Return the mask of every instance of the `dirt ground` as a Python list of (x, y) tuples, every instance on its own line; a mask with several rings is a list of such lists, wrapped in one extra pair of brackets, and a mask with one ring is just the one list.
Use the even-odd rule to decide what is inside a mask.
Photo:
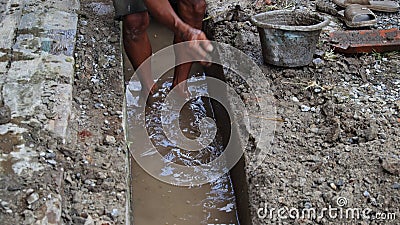
[[(248, 176), (253, 224), (268, 224), (277, 223), (279, 219), (275, 217), (262, 219), (257, 216), (257, 210), (266, 206), (270, 209), (283, 207), (303, 209), (308, 208), (321, 209), (329, 206), (336, 207), (338, 197), (348, 200), (346, 207), (371, 209), (372, 218), (363, 220), (340, 220), (341, 223), (368, 224), (400, 224), (400, 218), (400, 152), (400, 52), (393, 52), (380, 54), (376, 53), (345, 56), (331, 52), (327, 37), (330, 30), (343, 29), (342, 23), (335, 20), (323, 31), (314, 62), (306, 67), (291, 69), (268, 66), (263, 63), (257, 31), (245, 15), (251, 15), (271, 7), (262, 4), (242, 9), (241, 16), (214, 24), (213, 40), (233, 45), (247, 54), (260, 65), (273, 90), (277, 105), (277, 114), (285, 122), (278, 123), (272, 148), (265, 162), (255, 171), (248, 171)], [(82, 0), (75, 57), (76, 61), (76, 71), (74, 97), (76, 110), (73, 126), (79, 144), (72, 147), (75, 151), (66, 149), (64, 208), (63, 219), (66, 224), (82, 224), (95, 214), (105, 222), (124, 222), (124, 210), (113, 206), (116, 201), (124, 202), (126, 190), (124, 182), (126, 174), (124, 157), (126, 149), (122, 129), (122, 115), (123, 93), (119, 38), (119, 24), (113, 20), (112, 2), (107, 0), (96, 1)], [(400, 13), (389, 14), (377, 13), (379, 19), (377, 28), (400, 27)], [(315, 10), (315, 1), (277, 1), (275, 8), (303, 8)], [(312, 220), (292, 219), (280, 220), (284, 223), (313, 224), (337, 224), (339, 220), (326, 217)], [(395, 214), (395, 220), (373, 220), (380, 213)], [(109, 201), (106, 206), (95, 203)]]
[(76, 66), (73, 97), (74, 101), (74, 116), (71, 120), (71, 137), (76, 139), (71, 141), (74, 145), (68, 147), (64, 152), (65, 161), (63, 211), (63, 219), (65, 224), (125, 224), (126, 180), (128, 174), (126, 166), (126, 148), (122, 123), (124, 94), (123, 85), (123, 76), (121, 64), (121, 58), (119, 22), (114, 20), (112, 2), (107, 0), (97, 1), (82, 0), (79, 15), (78, 30), (75, 54)]
[[(327, 39), (330, 31), (344, 29), (342, 23), (334, 17), (328, 27), (323, 30), (313, 63), (303, 68), (287, 69), (270, 66), (263, 64), (259, 39), (256, 28), (247, 20), (246, 16), (260, 12), (272, 6), (265, 6), (243, 8), (237, 21), (223, 21), (216, 24), (214, 37), (216, 41), (228, 43), (242, 50), (261, 66), (267, 80), (273, 90), (278, 117), (284, 119), (283, 123), (278, 123), (272, 148), (268, 152), (268, 157), (256, 171), (248, 171), (249, 178), (251, 210), (254, 224), (273, 224), (279, 221), (288, 224), (296, 223), (301, 224), (307, 223), (336, 224), (340, 223), (369, 224), (399, 224), (399, 207), (400, 199), (399, 189), (400, 147), (399, 143), (400, 109), (400, 52), (362, 54), (345, 56), (333, 53)], [(258, 218), (257, 209), (277, 210), (283, 207), (301, 209), (313, 209), (320, 210), (325, 207), (338, 207), (338, 198), (347, 200), (344, 209), (352, 208), (371, 209), (371, 219), (357, 220), (337, 219), (327, 216), (313, 220), (301, 219), (279, 219), (275, 213), (273, 218)], [(399, 28), (399, 13), (377, 13), (378, 25), (372, 28)], [(301, 8), (315, 11), (315, 1), (279, 1), (273, 8)], [(380, 219), (386, 215), (396, 215), (391, 219)], [(241, 86), (235, 80), (231, 80), (234, 86)]]

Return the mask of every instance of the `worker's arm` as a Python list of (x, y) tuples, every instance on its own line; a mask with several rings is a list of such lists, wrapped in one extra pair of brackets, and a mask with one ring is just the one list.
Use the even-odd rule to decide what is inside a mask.
[(194, 28), (190, 26), (181, 20), (175, 12), (170, 4), (168, 0), (144, 0), (145, 3), (150, 13), (153, 17), (173, 31), (175, 34), (180, 36), (183, 40), (188, 41), (194, 41), (199, 40), (204, 41), (199, 44), (193, 43), (192, 47), (202, 56), (206, 57), (207, 52), (212, 52), (213, 48), (210, 42), (202, 31)]

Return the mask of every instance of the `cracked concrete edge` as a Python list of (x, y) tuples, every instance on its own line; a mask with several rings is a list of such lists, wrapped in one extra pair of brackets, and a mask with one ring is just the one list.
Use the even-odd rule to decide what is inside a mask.
[[(74, 31), (68, 38), (74, 50), (78, 16), (76, 12), (79, 8), (79, 1), (58, 1), (55, 5), (48, 2), (31, 0), (21, 1), (12, 0), (8, 2), (5, 18), (1, 21), (0, 44), (1, 51), (7, 60), (0, 64), (0, 86), (3, 86), (2, 94), (6, 105), (11, 105), (12, 116), (15, 120), (2, 126), (3, 133), (11, 132), (16, 129), (25, 132), (31, 132), (27, 130), (23, 131), (18, 118), (33, 118), (25, 123), (29, 123), (33, 120), (45, 125), (46, 129), (53, 132), (59, 137), (67, 140), (68, 121), (71, 115), (72, 99), (72, 81), (74, 74), (74, 59), (64, 52), (56, 53), (41, 49), (44, 40), (53, 37), (55, 40), (60, 33), (50, 31), (55, 30), (64, 30), (58, 26), (59, 20), (59, 15), (63, 15), (64, 21), (68, 29)], [(50, 169), (48, 164), (39, 162), (38, 157), (26, 158), (19, 158), (15, 164), (37, 164), (40, 172), (54, 178), (49, 181), (55, 181), (57, 190), (39, 191), (41, 200), (46, 200), (42, 209), (33, 211), (36, 220), (35, 224), (61, 224), (62, 202), (62, 193), (63, 168), (57, 165), (55, 171)], [(43, 30), (48, 31), (51, 37), (43, 37), (34, 33), (29, 36), (25, 44), (19, 41), (26, 40), (27, 36), (18, 29), (32, 28), (32, 24), (28, 23), (23, 25), (23, 17), (31, 13), (39, 20), (44, 22)], [(28, 180), (35, 180), (36, 173), (27, 167), (21, 167), (21, 174)], [(36, 149), (26, 147), (20, 151), (28, 151), (35, 155), (39, 155)], [(55, 14), (44, 13), (45, 9), (51, 9)], [(54, 103), (51, 107), (43, 102), (47, 100)], [(30, 44), (40, 48), (32, 49), (26, 47)], [(20, 61), (16, 53), (20, 54), (24, 60)], [(30, 13), (28, 4), (34, 5)], [(46, 73), (56, 76), (45, 77)], [(44, 110), (49, 110), (50, 114), (46, 115)], [(32, 64), (32, 67), (27, 67), (25, 63)], [(8, 193), (0, 193), (3, 198)], [(2, 157), (13, 157), (6, 155), (2, 154)], [(48, 27), (48, 23), (55, 26)], [(59, 64), (53, 65), (55, 60)], [(36, 45), (38, 40), (42, 42)], [(67, 79), (59, 79), (63, 76)], [(15, 221), (20, 224), (23, 221)], [(22, 217), (15, 217), (16, 220)], [(38, 23), (38, 28), (42, 25)]]
[[(125, 206), (126, 204), (125, 213), (125, 223), (126, 225), (130, 225), (133, 220), (132, 215), (133, 217), (131, 201), (132, 201), (132, 196), (131, 183), (132, 179), (131, 174), (131, 162), (129, 145), (127, 143), (126, 148), (126, 159), (125, 157), (126, 169), (127, 173), (126, 174), (126, 182), (128, 187), (126, 193), (126, 201)], [(127, 139), (127, 135), (126, 131), (127, 127), (126, 126), (125, 119), (127, 118), (126, 111), (126, 100), (124, 97), (123, 114), (124, 112), (123, 125), (125, 142)]]
[[(129, 145), (127, 141), (127, 123), (126, 121), (128, 117), (127, 118), (126, 101), (126, 95), (124, 92), (123, 107), (123, 114), (122, 125), (124, 133), (124, 140), (126, 144), (126, 156), (125, 160), (126, 164), (126, 172), (127, 170), (126, 179), (127, 188), (126, 195), (125, 224), (127, 225), (134, 224), (130, 221), (133, 221), (132, 204), (131, 206), (132, 196), (131, 183), (132, 179), (131, 174), (131, 162)], [(120, 34), (120, 49), (122, 50), (124, 49), (123, 44), (123, 36), (122, 31)], [(121, 68), (124, 68), (124, 58), (121, 50), (120, 60), (121, 64), (120, 63)], [(122, 88), (125, 92), (125, 81), (121, 82), (123, 86)], [(122, 22), (120, 22), (119, 25), (121, 31), (124, 29), (122, 27)], [(124, 78), (126, 76), (122, 76), (124, 80)]]
[[(248, 202), (241, 202), (246, 208), (240, 207), (238, 210), (240, 220), (246, 224), (251, 224), (251, 218), (258, 217), (254, 213), (256, 211), (250, 201), (254, 193), (253, 186), (248, 182), (251, 176), (251, 172), (256, 170), (263, 162), (265, 158), (270, 154), (269, 150), (274, 137), (276, 122), (276, 114), (273, 96), (269, 90), (270, 84), (264, 78), (264, 72), (261, 67), (249, 68), (251, 76), (246, 79), (245, 83), (250, 84), (249, 89), (250, 94), (241, 96), (242, 100), (246, 101), (247, 118), (243, 118), (242, 113), (242, 108), (237, 106), (236, 101), (232, 98), (233, 94), (228, 93), (233, 90), (227, 90), (228, 96), (228, 102), (233, 113), (231, 121), (237, 129), (237, 133), (239, 137), (238, 141), (243, 146), (249, 147), (249, 144), (254, 145), (254, 150), (243, 149), (244, 167), (239, 169), (243, 171), (245, 178), (240, 180), (246, 183), (247, 188), (243, 189), (247, 192), (247, 197), (241, 199)], [(233, 9), (238, 6), (242, 9), (247, 8), (253, 3), (249, 0), (230, 0), (222, 2), (215, 0), (207, 0), (207, 15), (210, 15), (205, 22), (205, 32), (209, 37), (214, 38), (214, 34), (215, 24), (224, 21), (231, 21), (233, 14)], [(229, 70), (224, 70), (225, 78), (229, 84), (231, 78), (238, 75)], [(220, 57), (222, 62), (232, 59), (232, 55), (227, 55), (230, 51), (225, 52), (220, 52)], [(238, 122), (248, 119), (248, 123), (244, 126)], [(223, 65), (230, 65), (229, 60)], [(261, 104), (263, 110), (257, 109)], [(242, 190), (241, 188), (235, 187), (235, 189)], [(259, 84), (253, 87), (251, 84)], [(251, 143), (246, 142), (252, 139)], [(232, 179), (238, 179), (233, 176)]]

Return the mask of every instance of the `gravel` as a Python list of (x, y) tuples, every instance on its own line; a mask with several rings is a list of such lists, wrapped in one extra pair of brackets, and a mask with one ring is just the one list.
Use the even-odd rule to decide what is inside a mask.
[[(396, 213), (396, 218), (390, 220), (378, 221), (371, 219), (360, 220), (360, 224), (400, 223), (399, 213), (400, 195), (398, 190), (400, 150), (400, 109), (399, 105), (400, 93), (400, 52), (362, 54), (347, 56), (331, 52), (328, 41), (329, 31), (345, 29), (344, 24), (334, 17), (329, 26), (323, 30), (314, 60), (309, 66), (291, 69), (270, 66), (263, 63), (260, 43), (256, 27), (246, 25), (246, 17), (242, 20), (225, 20), (212, 25), (215, 29), (213, 36), (215, 40), (233, 45), (244, 52), (259, 64), (264, 73), (265, 82), (270, 84), (274, 94), (278, 117), (285, 121), (277, 124), (274, 141), (266, 159), (256, 170), (247, 170), (249, 184), (251, 209), (253, 224), (274, 224), (280, 222), (284, 224), (303, 223), (337, 224), (338, 221), (327, 217), (308, 220), (271, 218), (259, 218), (256, 211), (266, 205), (270, 208), (292, 207), (300, 210), (311, 206), (318, 210), (335, 205), (338, 198), (344, 198), (348, 201), (344, 209), (351, 207), (372, 209), (372, 214), (381, 213)], [(400, 13), (377, 13), (379, 28), (399, 27)], [(277, 8), (301, 8), (315, 11), (315, 1), (277, 1)], [(259, 7), (251, 5), (241, 9), (245, 14), (252, 15), (265, 10), (267, 6)], [(242, 84), (235, 79), (228, 79), (233, 88)], [(248, 163), (254, 162), (248, 153)], [(246, 39), (246, 45), (240, 40)], [(237, 87), (236, 92), (242, 92)], [(307, 160), (313, 158), (319, 160)]]

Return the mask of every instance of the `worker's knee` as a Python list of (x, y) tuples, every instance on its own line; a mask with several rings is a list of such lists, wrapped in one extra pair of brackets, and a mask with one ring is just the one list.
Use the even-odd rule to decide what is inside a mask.
[(196, 17), (200, 17), (204, 16), (204, 15), (206, 8), (206, 1), (204, 0), (183, 0), (184, 3), (187, 7), (188, 12), (185, 12)]
[(123, 18), (123, 30), (125, 38), (129, 38), (131, 40), (136, 40), (146, 33), (146, 31), (149, 25), (149, 16), (147, 12), (140, 12), (142, 13), (138, 13), (127, 15)]

